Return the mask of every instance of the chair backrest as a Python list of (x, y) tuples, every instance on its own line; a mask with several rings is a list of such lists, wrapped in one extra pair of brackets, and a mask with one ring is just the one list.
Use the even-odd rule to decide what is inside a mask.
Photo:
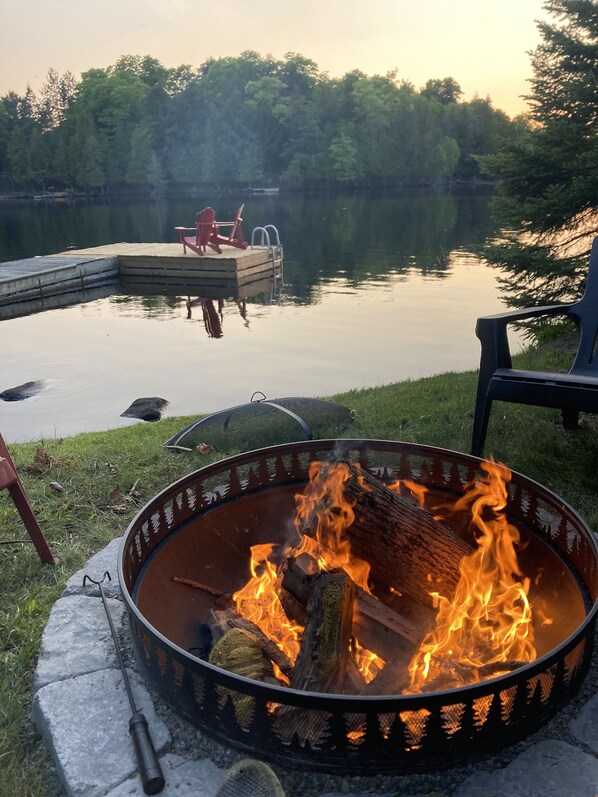
[(207, 207), (196, 214), (196, 245), (205, 247), (209, 240), (214, 228), (216, 214), (214, 209), (210, 207)]
[(598, 237), (596, 237), (592, 245), (586, 285), (582, 298), (571, 307), (570, 315), (577, 320), (580, 330), (580, 341), (578, 351), (571, 370), (575, 372), (581, 371), (594, 373), (598, 373), (598, 356), (597, 347), (598, 325)]
[(243, 240), (242, 229), (241, 225), (243, 220), (241, 215), (243, 211), (244, 207), (244, 202), (239, 208), (234, 219), (229, 237), (232, 241), (234, 239), (238, 231), (239, 239), (242, 241)]

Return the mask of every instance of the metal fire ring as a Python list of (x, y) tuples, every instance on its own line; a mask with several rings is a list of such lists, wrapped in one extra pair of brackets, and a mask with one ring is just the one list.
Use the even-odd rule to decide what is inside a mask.
[[(310, 461), (327, 459), (339, 447), (336, 440), (317, 440), (282, 445), (248, 452), (207, 466), (166, 487), (138, 512), (125, 533), (119, 556), (119, 578), (130, 621), (135, 652), (142, 672), (168, 703), (202, 731), (245, 752), (280, 764), (350, 774), (431, 771), (509, 746), (544, 724), (577, 690), (589, 668), (598, 603), (598, 550), (591, 530), (578, 513), (550, 490), (516, 472), (508, 485), (507, 519), (560, 559), (578, 589), (584, 616), (565, 638), (537, 660), (510, 673), (470, 686), (417, 695), (356, 696), (322, 694), (270, 685), (231, 674), (204, 661), (169, 636), (169, 616), (148, 619), (138, 605), (145, 581), (154, 573), (159, 592), (166, 590), (170, 575), (160, 573), (160, 561), (191, 535), (198, 535), (199, 560), (225, 554), (206, 530), (216, 513), (245, 512), (245, 506), (266, 506), (279, 494), (304, 488)], [(466, 485), (481, 474), (480, 459), (464, 454), (416, 444), (377, 440), (342, 440), (343, 449), (384, 482), (407, 478), (454, 498), (463, 494)], [(192, 611), (186, 622), (189, 627), (203, 620)]]

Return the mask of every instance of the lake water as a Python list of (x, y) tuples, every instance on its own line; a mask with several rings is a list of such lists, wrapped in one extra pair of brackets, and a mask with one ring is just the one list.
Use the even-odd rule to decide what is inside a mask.
[(445, 372), (477, 368), (480, 345), (473, 331), (478, 316), (507, 309), (497, 290), (497, 275), (470, 252), (475, 246), (497, 233), (488, 205), (488, 191), (450, 193), (416, 190), (398, 194), (333, 196), (284, 194), (262, 197), (224, 195), (171, 201), (142, 202), (0, 203), (0, 262), (113, 242), (176, 241), (175, 225), (192, 225), (196, 211), (207, 204), (215, 205), (218, 217), (232, 218), (239, 203), (246, 200), (243, 225), (246, 238), (254, 226), (273, 224), (279, 229), (285, 251), (283, 283), (266, 285), (244, 304), (227, 295), (187, 309), (187, 296), (135, 294), (116, 288), (111, 296), (0, 322), (0, 391), (31, 380), (44, 380), (44, 390), (23, 402), (0, 402), (0, 429), (8, 442), (63, 436), (135, 423), (119, 416), (136, 397), (159, 396), (169, 401), (166, 416), (206, 413), (248, 401), (256, 390), (271, 398), (286, 396), (326, 396), (353, 388), (378, 385)]

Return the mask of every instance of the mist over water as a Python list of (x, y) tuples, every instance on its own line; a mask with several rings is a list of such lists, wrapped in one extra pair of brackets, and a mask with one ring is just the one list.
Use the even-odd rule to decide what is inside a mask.
[(243, 229), (247, 239), (253, 227), (272, 223), (279, 229), (285, 252), (283, 282), (260, 281), (249, 296), (156, 293), (156, 287), (120, 284), (108, 295), (70, 306), (0, 321), (0, 391), (33, 380), (44, 380), (44, 390), (22, 402), (0, 402), (0, 429), (9, 442), (76, 434), (82, 431), (102, 430), (136, 422), (119, 416), (135, 398), (159, 395), (170, 402), (165, 415), (197, 415), (244, 403), (259, 389), (269, 398), (295, 395), (324, 397), (353, 388), (378, 385), (444, 372), (477, 368), (480, 345), (473, 331), (478, 316), (507, 309), (497, 292), (496, 273), (472, 254), (473, 248), (497, 232), (490, 215), (488, 191), (452, 193), (413, 189), (399, 194), (326, 196), (306, 194), (250, 197), (241, 193), (149, 202), (0, 203), (0, 262), (115, 242), (176, 242), (175, 225), (192, 225), (196, 211), (211, 203), (220, 218), (232, 218), (241, 202), (246, 201)]

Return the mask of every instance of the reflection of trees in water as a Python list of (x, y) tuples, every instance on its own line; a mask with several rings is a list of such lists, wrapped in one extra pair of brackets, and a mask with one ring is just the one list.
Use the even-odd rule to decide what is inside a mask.
[[(439, 276), (450, 267), (450, 255), (456, 249), (473, 249), (498, 232), (490, 216), (489, 203), (493, 191), (485, 189), (441, 190), (411, 188), (391, 193), (355, 192), (346, 194), (284, 193), (274, 196), (248, 198), (244, 213), (244, 224), (248, 238), (253, 227), (272, 223), (279, 229), (285, 249), (285, 295), (289, 301), (308, 303), (316, 299), (317, 287), (321, 280), (340, 276), (353, 286), (372, 279), (382, 280), (412, 270)], [(1, 203), (0, 208), (0, 261), (62, 251), (71, 244), (81, 248), (120, 241), (159, 242), (177, 242), (175, 227), (195, 218), (196, 211), (209, 204), (214, 206), (220, 216), (233, 213), (245, 197), (240, 194), (207, 195), (181, 199), (164, 198), (160, 201), (51, 203), (38, 207), (39, 203)]]
[(496, 226), (491, 219), (489, 207), (490, 191), (455, 193), (410, 188), (401, 193), (371, 195), (363, 192), (342, 196), (325, 197), (304, 195), (281, 198), (273, 222), (282, 231), (285, 254), (285, 289), (287, 294), (308, 303), (317, 299), (315, 290), (322, 279), (341, 276), (352, 286), (372, 279), (383, 280), (411, 270), (440, 277), (450, 268), (450, 255), (456, 249), (472, 249), (497, 233)]
[(180, 296), (153, 294), (139, 295), (132, 291), (129, 293), (117, 293), (109, 298), (110, 304), (117, 308), (120, 315), (135, 317), (146, 315), (154, 317), (172, 317), (173, 313), (178, 310), (183, 301)]

